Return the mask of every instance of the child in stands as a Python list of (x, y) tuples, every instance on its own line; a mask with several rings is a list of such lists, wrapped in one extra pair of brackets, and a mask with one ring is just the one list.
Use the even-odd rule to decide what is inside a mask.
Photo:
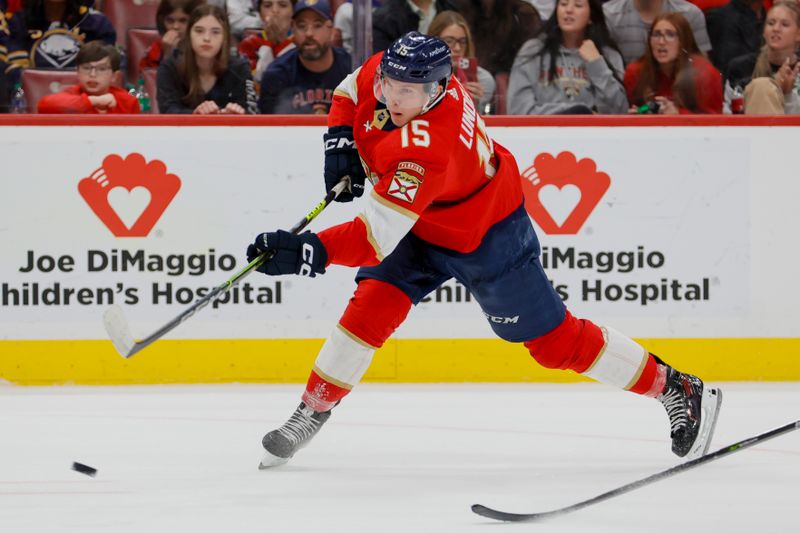
[(86, 114), (140, 114), (140, 107), (137, 99), (121, 88), (113, 85), (115, 78), (120, 78), (120, 55), (114, 46), (98, 41), (91, 41), (81, 47), (76, 59), (78, 78), (78, 84), (69, 87), (59, 93), (43, 97), (38, 104), (38, 112), (52, 114), (63, 113)]

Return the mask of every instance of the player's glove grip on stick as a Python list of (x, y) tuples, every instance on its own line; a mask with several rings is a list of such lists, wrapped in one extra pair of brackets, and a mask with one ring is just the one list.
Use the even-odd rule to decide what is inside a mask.
[(308, 232), (298, 235), (282, 230), (264, 233), (257, 236), (254, 243), (248, 246), (247, 253), (248, 262), (251, 262), (260, 255), (266, 253), (274, 253), (273, 257), (257, 268), (257, 271), (270, 275), (277, 275), (296, 274), (314, 277), (325, 272), (325, 266), (327, 262), (327, 251), (319, 238), (314, 233)]
[(343, 176), (349, 175), (351, 179), (350, 190), (341, 192), (335, 199), (339, 202), (347, 202), (352, 201), (354, 197), (361, 197), (364, 191), (366, 176), (354, 141), (352, 126), (333, 126), (323, 135), (325, 150), (324, 177), (326, 188), (326, 192), (330, 192)]

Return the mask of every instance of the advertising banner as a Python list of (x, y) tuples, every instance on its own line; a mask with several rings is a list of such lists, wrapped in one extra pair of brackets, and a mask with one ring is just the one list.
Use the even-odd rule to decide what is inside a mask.
[[(3, 192), (0, 199), (0, 339), (7, 341), (105, 340), (101, 314), (111, 303), (122, 306), (137, 335), (148, 334), (246, 265), (245, 248), (259, 232), (292, 226), (323, 197), (321, 127), (51, 126), (47, 127), (2, 127)], [(797, 261), (794, 233), (800, 219), (792, 204), (800, 185), (783, 170), (796, 143), (793, 129), (748, 127), (592, 128), (493, 127), (489, 134), (514, 153), (521, 171), (526, 208), (540, 237), (542, 262), (556, 290), (574, 314), (616, 327), (637, 338), (674, 339), (794, 338), (799, 332), (791, 265)], [(174, 331), (171, 339), (324, 339), (336, 322), (354, 288), (355, 270), (336, 266), (319, 278), (269, 277), (256, 273)], [(396, 334), (399, 339), (494, 339), (485, 317), (464, 287), (451, 280), (416, 308)], [(331, 205), (308, 229), (317, 230), (352, 219), (360, 210), (357, 202)]]

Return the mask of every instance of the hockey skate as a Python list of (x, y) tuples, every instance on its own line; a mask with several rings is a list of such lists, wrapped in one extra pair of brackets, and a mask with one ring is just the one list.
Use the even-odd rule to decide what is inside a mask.
[(721, 389), (705, 387), (701, 379), (689, 374), (684, 374), (665, 364), (667, 373), (664, 391), (656, 398), (664, 405), (670, 420), (670, 433), (673, 452), (680, 457), (685, 457), (690, 460), (700, 457), (706, 453), (713, 435), (722, 399)]
[(266, 434), (262, 440), (262, 444), (266, 451), (258, 469), (265, 469), (285, 464), (295, 453), (312, 439), (331, 415), (331, 411), (323, 412), (316, 412), (301, 402), (293, 414), (281, 427)]

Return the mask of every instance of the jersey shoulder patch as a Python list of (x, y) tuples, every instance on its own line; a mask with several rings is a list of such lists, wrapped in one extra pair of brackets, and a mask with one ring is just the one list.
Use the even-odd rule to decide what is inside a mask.
[(410, 204), (414, 202), (418, 191), (423, 181), (422, 177), (425, 173), (425, 169), (417, 163), (409, 161), (401, 161), (398, 166), (396, 171), (387, 190), (387, 194), (392, 197)]

